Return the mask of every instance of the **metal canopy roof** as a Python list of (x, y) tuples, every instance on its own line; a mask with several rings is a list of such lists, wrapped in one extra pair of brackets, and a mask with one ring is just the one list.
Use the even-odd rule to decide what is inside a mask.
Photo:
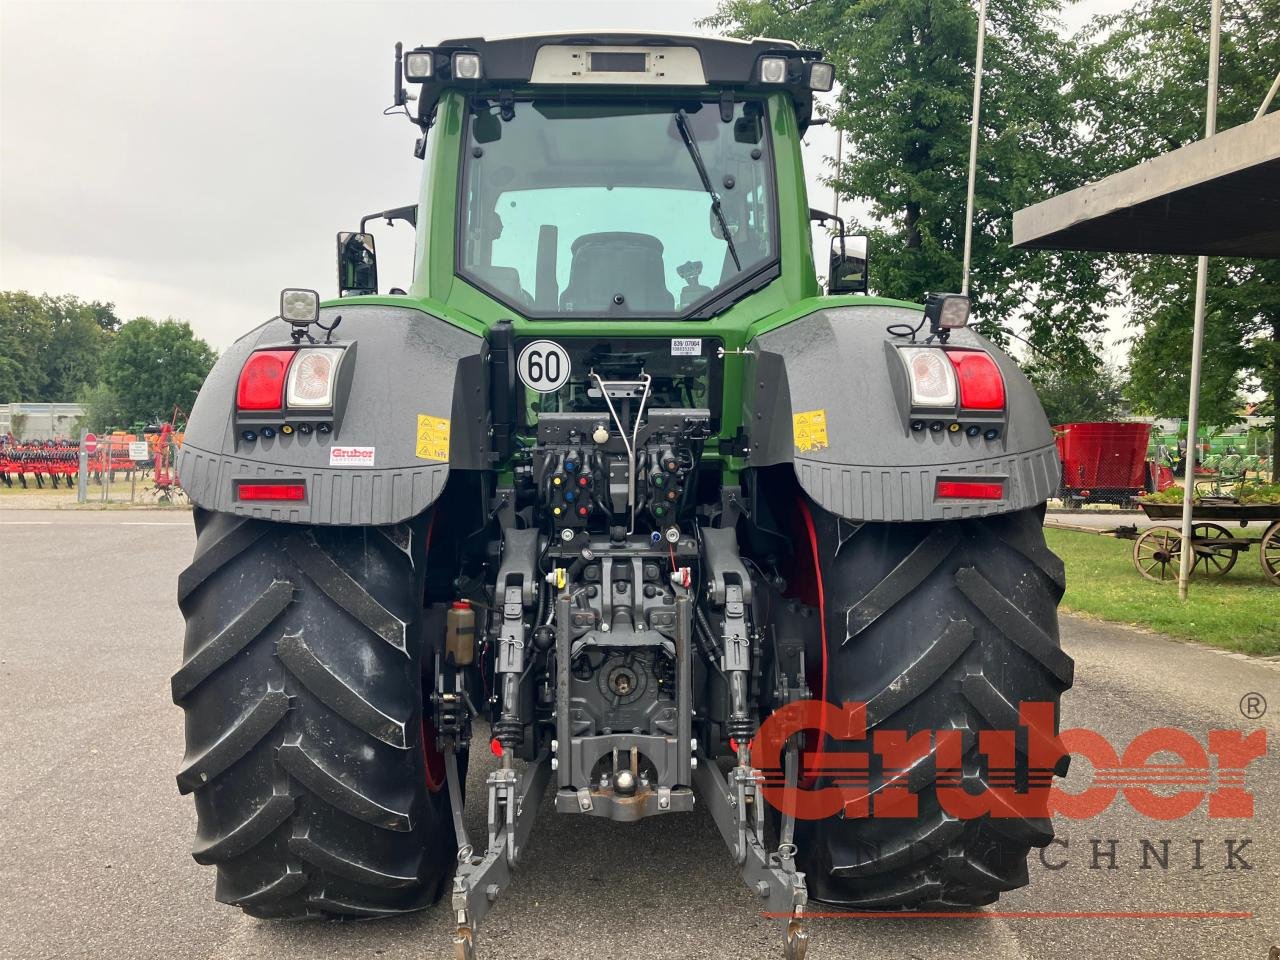
[(1154, 254), (1178, 254), (1280, 258), (1280, 113), (1274, 113), (1198, 141), (1100, 181), (1015, 212), (1013, 222), (1013, 246), (1026, 249), (1084, 250)]

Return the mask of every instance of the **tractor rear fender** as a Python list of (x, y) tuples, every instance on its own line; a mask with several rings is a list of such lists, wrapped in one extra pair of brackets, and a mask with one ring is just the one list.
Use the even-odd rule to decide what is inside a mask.
[[(1004, 376), (1005, 410), (968, 415), (961, 409), (939, 414), (912, 414), (906, 374), (896, 348), (911, 341), (886, 332), (889, 325), (919, 326), (923, 314), (918, 309), (880, 305), (824, 308), (754, 337), (745, 356), (744, 419), (750, 443), (749, 464), (754, 467), (792, 462), (800, 485), (822, 508), (854, 521), (927, 521), (1008, 513), (1042, 503), (1058, 489), (1060, 468), (1051, 430), (1037, 396), (1017, 365), (988, 341), (967, 329), (953, 331), (948, 347), (985, 349)], [(940, 481), (1002, 485), (997, 499), (940, 497)], [(982, 428), (977, 436), (966, 435), (969, 425)], [(996, 440), (984, 436), (991, 428), (999, 431)], [(912, 421), (924, 421), (923, 429), (912, 430)], [(925, 329), (916, 336), (921, 344), (929, 334)], [(941, 430), (928, 429), (941, 420)]]
[[(332, 341), (349, 349), (338, 369), (338, 394), (330, 433), (316, 430), (316, 417), (292, 410), (286, 415), (255, 414), (251, 423), (237, 413), (237, 384), (244, 364), (254, 350), (291, 346), (288, 325), (275, 319), (246, 334), (223, 354), (208, 377), (193, 408), (177, 465), (181, 483), (194, 504), (215, 511), (292, 523), (341, 526), (393, 524), (419, 514), (441, 495), (450, 470), (489, 468), (485, 340), (414, 307), (354, 304), (321, 308), (320, 319), (326, 326), (343, 317)], [(281, 482), (304, 481), (305, 498), (298, 501), (241, 500), (239, 488), (247, 481)], [(279, 433), (286, 422), (294, 428), (291, 436)], [(244, 439), (247, 428), (257, 433), (254, 441)], [(275, 437), (263, 437), (264, 425), (275, 431)]]

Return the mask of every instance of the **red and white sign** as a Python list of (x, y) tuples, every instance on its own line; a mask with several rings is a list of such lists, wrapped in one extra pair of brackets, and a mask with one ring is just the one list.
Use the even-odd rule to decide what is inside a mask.
[(373, 467), (375, 458), (375, 447), (341, 446), (330, 447), (329, 467)]
[(97, 452), (98, 445), (98, 439), (96, 435), (92, 433), (87, 433), (83, 439), (82, 444), (85, 453), (91, 455)]

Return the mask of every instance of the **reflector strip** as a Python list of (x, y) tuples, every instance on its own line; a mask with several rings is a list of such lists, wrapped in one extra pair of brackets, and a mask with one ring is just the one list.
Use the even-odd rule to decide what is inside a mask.
[(1004, 498), (1004, 482), (986, 482), (938, 480), (936, 490), (936, 498), (1000, 500)]
[(240, 484), (236, 489), (237, 500), (276, 501), (300, 501), (305, 500), (306, 491), (305, 482), (289, 482), (287, 483), (266, 483)]

